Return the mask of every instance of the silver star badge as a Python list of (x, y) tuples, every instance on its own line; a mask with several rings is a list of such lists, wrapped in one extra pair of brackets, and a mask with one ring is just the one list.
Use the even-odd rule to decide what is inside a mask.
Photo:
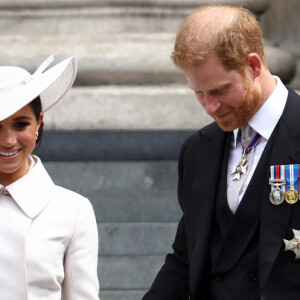
[(240, 180), (241, 176), (241, 174), (246, 174), (247, 172), (248, 165), (245, 163), (247, 163), (247, 159), (242, 159), (237, 166), (234, 167), (231, 173), (231, 175), (235, 174), (234, 179), (233, 177), (234, 182), (236, 180)]
[(294, 238), (290, 240), (285, 240), (284, 238), (285, 247), (285, 251), (289, 251), (290, 250), (294, 252), (296, 254), (295, 259), (300, 259), (300, 230), (297, 230), (293, 229), (294, 237)]

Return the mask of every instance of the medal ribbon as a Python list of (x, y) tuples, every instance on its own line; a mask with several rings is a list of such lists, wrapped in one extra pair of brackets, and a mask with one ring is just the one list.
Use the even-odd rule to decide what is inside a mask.
[[(270, 169), (271, 175), (271, 179), (286, 179), (285, 173), (285, 166), (283, 165), (274, 165), (276, 166), (271, 166)], [(283, 185), (278, 185), (277, 188), (281, 189), (284, 193), (285, 191), (285, 184), (281, 184)], [(276, 187), (274, 184), (271, 188), (273, 191)], [(300, 173), (300, 170), (299, 166), (298, 164), (298, 169)]]
[(298, 178), (297, 182), (297, 186), (296, 184), (297, 189), (295, 189), (299, 192), (300, 191), (299, 186), (299, 177), (300, 173), (299, 175), (300, 171), (300, 166), (298, 163), (297, 166), (297, 180)]
[(234, 169), (231, 174), (231, 175), (235, 174), (233, 181), (238, 180), (240, 180), (241, 176), (241, 174), (246, 174), (248, 166), (247, 158), (246, 157), (247, 153), (257, 145), (261, 137), (262, 136), (258, 133), (256, 133), (254, 137), (246, 148), (245, 147), (242, 142), (241, 140), (241, 143), (243, 152), (242, 153), (242, 157), (239, 163)]
[[(285, 172), (286, 170), (284, 165), (281, 165), (280, 167), (281, 173), (281, 177), (279, 178), (284, 179), (286, 178), (286, 172)], [(282, 185), (281, 188), (283, 191), (284, 192), (286, 192), (286, 185)]]
[(291, 189), (292, 188), (296, 190), (297, 192), (299, 191), (298, 184), (298, 171), (299, 167), (296, 163), (295, 165), (286, 165), (286, 179), (287, 183), (286, 185), (287, 191)]
[(256, 134), (247, 147), (246, 147), (242, 144), (243, 153), (247, 153), (246, 154), (257, 145), (261, 138), (261, 135), (258, 133), (256, 133)]

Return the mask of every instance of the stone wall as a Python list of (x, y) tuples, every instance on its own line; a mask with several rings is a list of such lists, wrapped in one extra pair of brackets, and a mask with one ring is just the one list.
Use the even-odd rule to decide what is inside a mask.
[[(21, 65), (33, 72), (50, 53), (55, 53), (58, 61), (71, 55), (76, 55), (78, 59), (78, 74), (75, 85), (62, 102), (45, 114), (46, 136), (39, 154), (45, 162), (46, 167), (56, 183), (76, 191), (88, 197), (93, 205), (99, 226), (99, 275), (101, 287), (101, 296), (105, 300), (139, 300), (149, 287), (167, 252), (172, 251), (171, 245), (181, 213), (176, 199), (177, 159), (181, 144), (187, 135), (210, 122), (211, 118), (207, 116), (186, 84), (184, 76), (171, 62), (170, 57), (178, 25), (186, 15), (199, 5), (216, 2), (207, 0), (125, 0), (0, 0), (0, 18), (1, 50), (0, 65)], [(295, 66), (291, 53), (299, 57), (298, 47), (300, 39), (297, 14), (300, 5), (297, 0), (289, 0), (289, 6), (283, 0), (218, 0), (217, 3), (243, 5), (258, 14), (266, 36), (267, 61), (272, 71), (280, 76), (287, 82), (294, 76)], [(293, 87), (300, 88), (298, 81), (297, 77), (292, 81)]]
[(296, 75), (290, 84), (291, 87), (298, 90), (300, 89), (300, 20), (299, 16), (300, 6), (300, 1), (296, 0), (272, 0), (272, 1), (267, 11), (261, 16), (260, 21), (261, 25), (262, 25), (265, 37), (270, 40), (273, 44), (278, 46), (282, 49), (292, 54), (295, 58), (295, 63), (297, 66), (297, 70)]

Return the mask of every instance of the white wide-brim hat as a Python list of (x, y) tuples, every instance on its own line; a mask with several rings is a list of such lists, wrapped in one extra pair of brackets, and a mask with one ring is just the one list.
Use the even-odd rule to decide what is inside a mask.
[(44, 71), (54, 59), (53, 54), (44, 61), (34, 74), (31, 75), (29, 72), (22, 68), (11, 66), (0, 66), (0, 121), (1, 121), (9, 117), (21, 109), (28, 104), (38, 96), (40, 96), (42, 108), (42, 111), (45, 112), (57, 103), (66, 93), (71, 87), (75, 79), (77, 71), (77, 62), (76, 57), (72, 56), (56, 65), (44, 72)]

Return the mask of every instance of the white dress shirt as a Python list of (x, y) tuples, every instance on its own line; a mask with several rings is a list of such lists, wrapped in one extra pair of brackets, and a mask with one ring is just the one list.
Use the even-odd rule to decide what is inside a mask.
[[(279, 78), (275, 76), (276, 82), (276, 87), (268, 99), (258, 111), (250, 120), (248, 123), (252, 128), (262, 136), (259, 142), (254, 149), (254, 154), (251, 166), (248, 170), (246, 176), (247, 176), (241, 189), (238, 198), (238, 202), (239, 204), (246, 190), (254, 172), (265, 147), (271, 135), (283, 112), (288, 96), (288, 91)], [(237, 166), (242, 156), (242, 148), (241, 141), (237, 139), (239, 128), (238, 128), (233, 131), (233, 133), (230, 146), (227, 175), (227, 188), (231, 182), (234, 176), (231, 173), (234, 167)]]

